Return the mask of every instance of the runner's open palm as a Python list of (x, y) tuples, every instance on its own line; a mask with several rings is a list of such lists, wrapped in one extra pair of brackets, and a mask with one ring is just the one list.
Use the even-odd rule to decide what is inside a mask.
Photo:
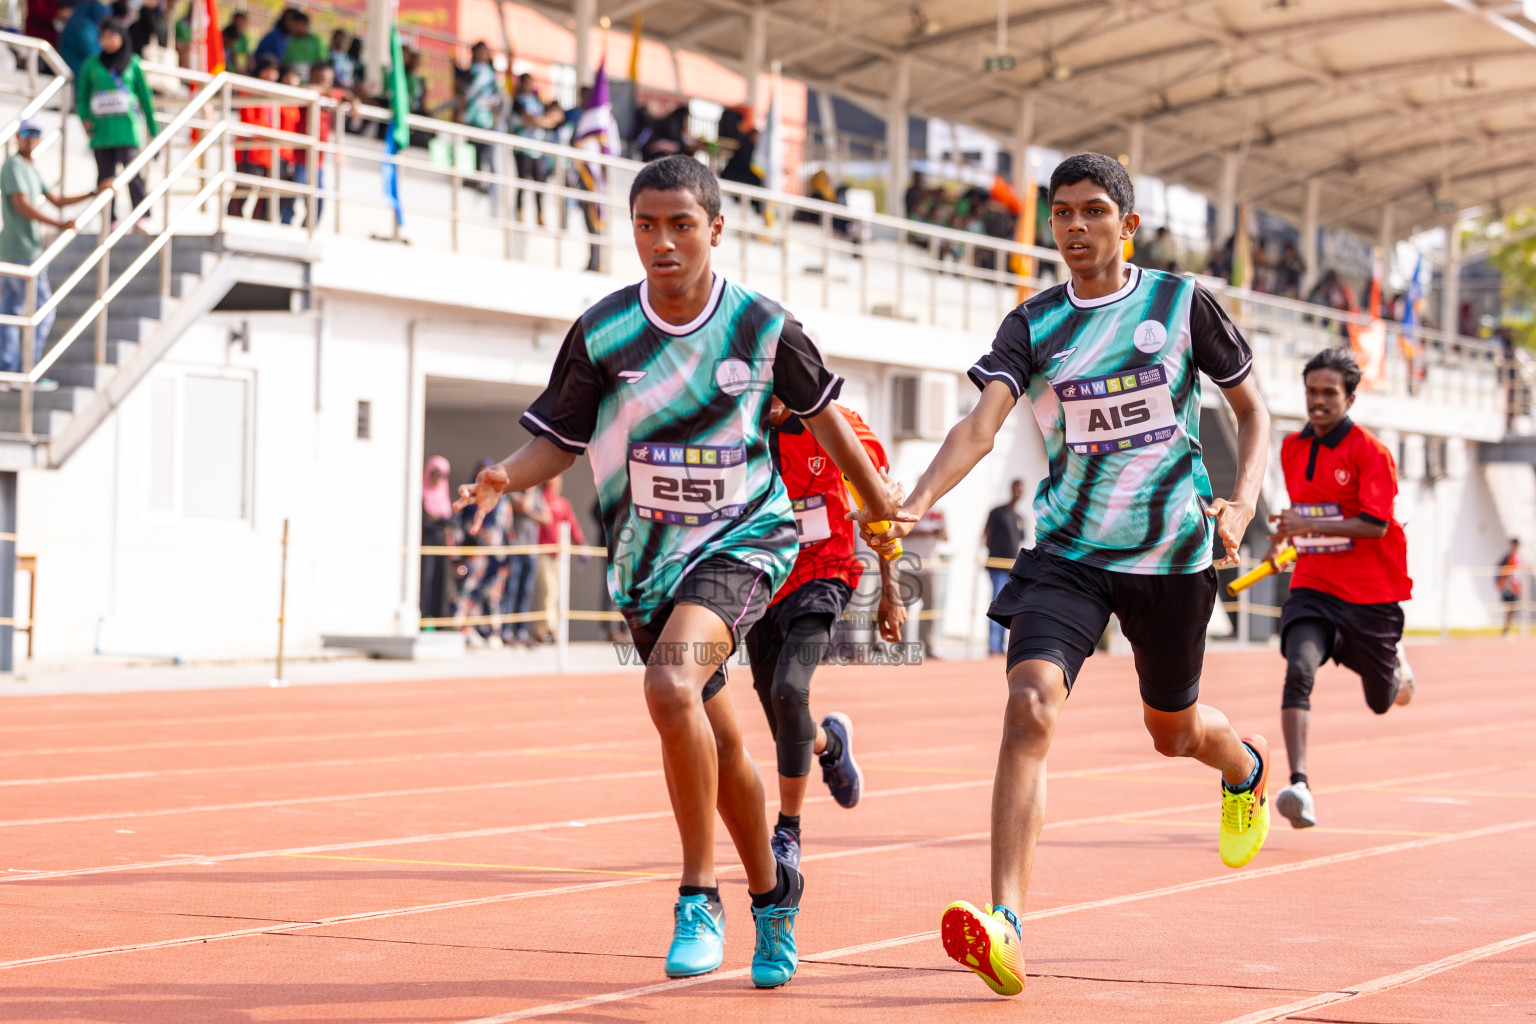
[(476, 513), (468, 531), (472, 535), (476, 535), (487, 516), (494, 510), (510, 480), (506, 470), (499, 464), (485, 468), (478, 473), (474, 484), (459, 485), (459, 497), (452, 507), (457, 512), (471, 505), (476, 506)]

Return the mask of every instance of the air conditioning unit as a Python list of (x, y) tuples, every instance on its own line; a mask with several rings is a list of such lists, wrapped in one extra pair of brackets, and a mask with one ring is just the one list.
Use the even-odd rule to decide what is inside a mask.
[(955, 420), (955, 377), (950, 374), (927, 372), (893, 375), (892, 427), (894, 439), (912, 439), (941, 440)]

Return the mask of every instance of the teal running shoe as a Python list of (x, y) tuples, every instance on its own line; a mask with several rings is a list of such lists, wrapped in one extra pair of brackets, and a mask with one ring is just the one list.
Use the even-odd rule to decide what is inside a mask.
[(724, 937), (723, 933), (724, 917), (723, 910), (718, 917), (710, 912), (708, 896), (692, 895), (679, 898), (674, 908), (675, 918), (674, 936), (665, 964), (665, 972), (668, 977), (677, 978), (707, 974), (719, 968), (723, 959)]
[(754, 905), (752, 910), (756, 932), (756, 938), (751, 970), (752, 982), (758, 988), (768, 989), (780, 987), (791, 979), (799, 965), (794, 932), (794, 926), (804, 885), (804, 878), (799, 871), (780, 862), (780, 870), (789, 875), (789, 892), (782, 902), (761, 908)]

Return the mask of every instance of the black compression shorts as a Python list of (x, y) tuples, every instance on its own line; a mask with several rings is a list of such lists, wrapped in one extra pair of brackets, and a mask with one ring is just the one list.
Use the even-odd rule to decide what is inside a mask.
[(1217, 593), (1217, 578), (1214, 568), (1187, 574), (1142, 575), (1109, 571), (1033, 549), (1021, 550), (1007, 582), (990, 606), (989, 617), (1010, 629), (1006, 668), (1031, 659), (1047, 660), (1063, 669), (1069, 692), (1084, 661), (1092, 654), (1114, 613), (1133, 650), (1143, 703), (1159, 711), (1178, 713), (1197, 701), (1207, 630)]

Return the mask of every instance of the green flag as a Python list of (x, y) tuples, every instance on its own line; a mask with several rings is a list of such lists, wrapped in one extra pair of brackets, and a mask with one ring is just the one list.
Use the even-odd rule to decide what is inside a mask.
[(390, 42), (391, 62), (388, 87), (391, 99), (392, 122), (391, 133), (396, 149), (403, 150), (408, 147), (410, 135), (407, 123), (411, 100), (403, 58), (402, 47), (397, 27), (392, 25)]

